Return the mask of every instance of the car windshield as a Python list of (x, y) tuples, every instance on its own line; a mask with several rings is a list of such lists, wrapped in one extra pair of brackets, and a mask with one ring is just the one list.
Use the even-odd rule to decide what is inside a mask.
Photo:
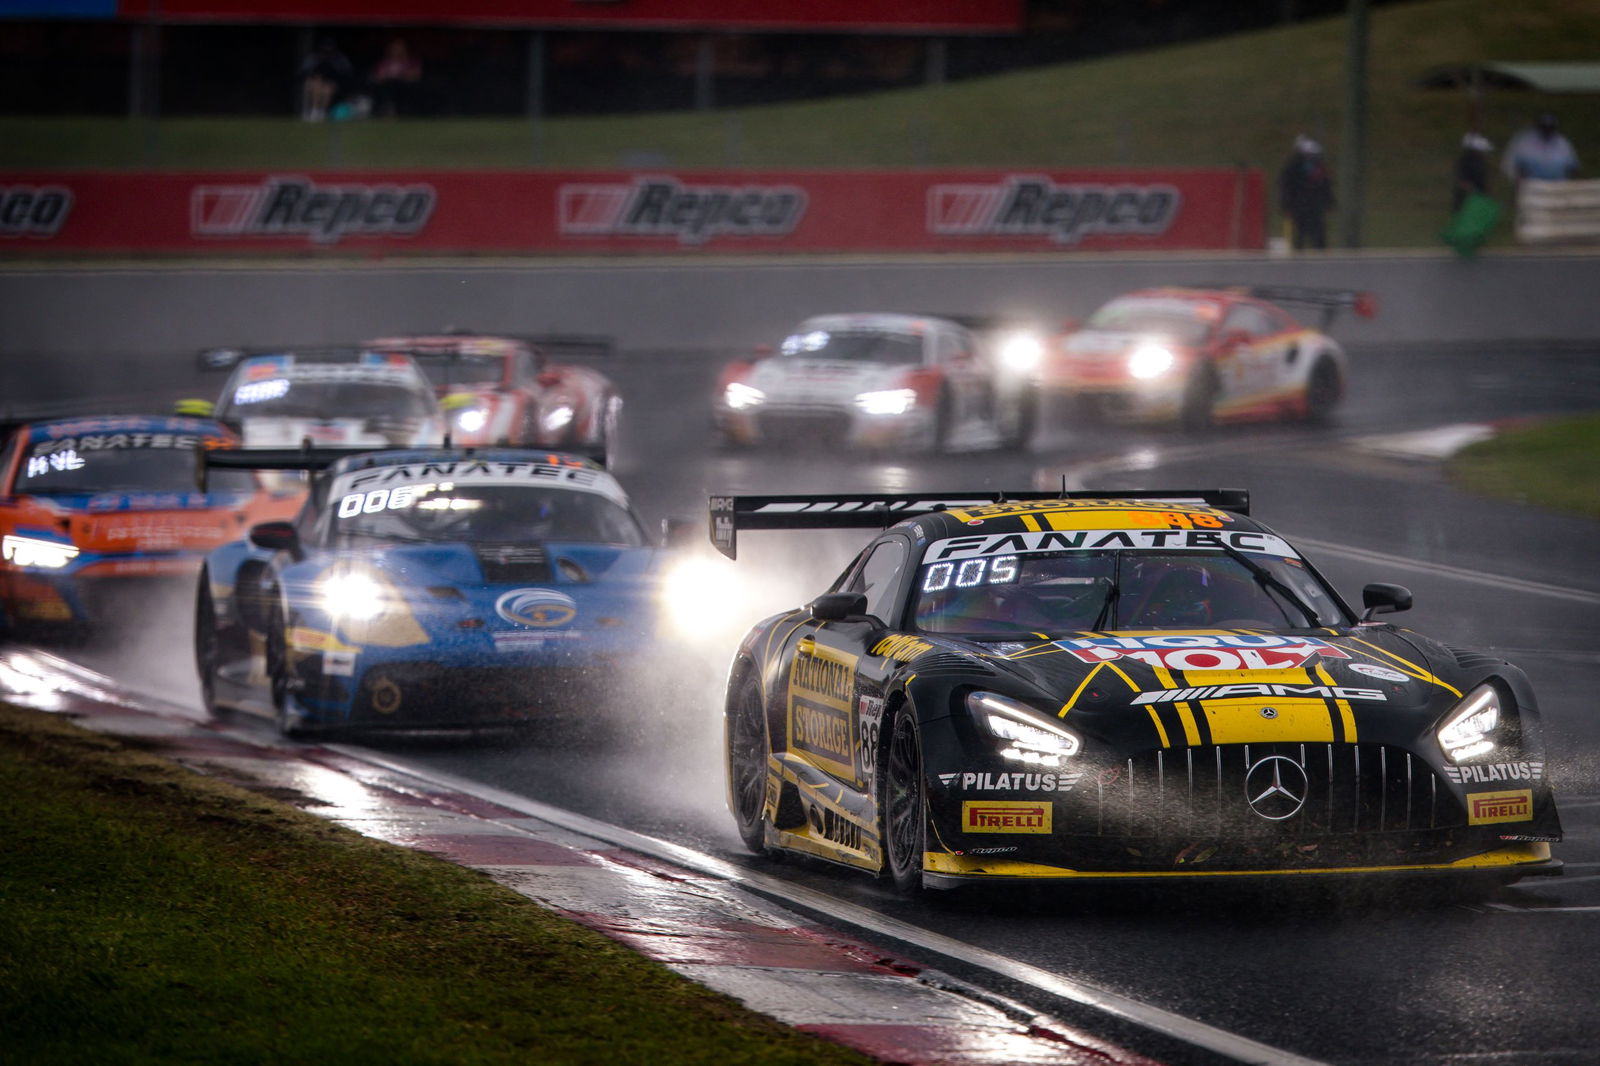
[(868, 330), (829, 331), (820, 329), (796, 333), (785, 339), (780, 348), (780, 356), (798, 359), (895, 365), (917, 365), (923, 361), (923, 337), (916, 334)]
[(425, 418), (433, 412), (430, 394), (417, 385), (379, 381), (301, 381), (281, 376), (242, 383), (228, 396), (217, 417), (224, 421), (235, 424), (247, 418), (317, 418), (321, 419), (382, 417)]
[(504, 374), (504, 360), (501, 356), (455, 355), (448, 358), (419, 358), (418, 362), (429, 380), (436, 386), (477, 385), (497, 385), (502, 381)]
[(1171, 338), (1184, 345), (1197, 346), (1204, 342), (1214, 320), (1203, 312), (1212, 310), (1211, 305), (1181, 300), (1119, 299), (1101, 307), (1086, 322), (1084, 329), (1111, 332), (1153, 334)]
[[(48, 453), (30, 456), (18, 472), (17, 492), (26, 494), (59, 495), (114, 493), (196, 493), (197, 457), (194, 437), (184, 438), (166, 434), (167, 441), (188, 439), (188, 446), (103, 445), (90, 448), (65, 442)], [(246, 471), (217, 471), (208, 480), (208, 491), (219, 493), (250, 492), (256, 487), (252, 474)], [(146, 439), (159, 440), (163, 435), (145, 434)]]
[(645, 544), (642, 530), (630, 510), (595, 492), (559, 488), (455, 483), (444, 481), (348, 495), (330, 502), (331, 542), (342, 544), (352, 540), (419, 542), (561, 542), (594, 543), (635, 547)]
[[(1250, 552), (1246, 557), (1271, 577), (1261, 578), (1239, 559), (1220, 551), (1195, 550), (1173, 551), (1047, 551), (925, 562), (919, 573), (913, 613), (914, 626), (923, 632), (1023, 639), (1033, 636), (1058, 638), (1075, 633), (1121, 629), (1294, 629), (1343, 623), (1335, 598), (1296, 558)], [(1294, 592), (1293, 599), (1272, 583), (1274, 579)], [(1313, 614), (1311, 619), (1295, 602), (1296, 597)]]

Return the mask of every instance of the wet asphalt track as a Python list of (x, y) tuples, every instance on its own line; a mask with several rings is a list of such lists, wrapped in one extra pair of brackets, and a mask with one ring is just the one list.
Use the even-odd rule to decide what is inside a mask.
[[(951, 894), (908, 903), (860, 875), (810, 864), (759, 862), (762, 868), (904, 920), (1307, 1057), (1335, 1063), (1591, 1064), (1600, 1060), (1600, 1023), (1592, 1012), (1600, 978), (1600, 729), (1593, 711), (1600, 672), (1600, 524), (1465, 497), (1444, 485), (1431, 466), (1379, 458), (1350, 447), (1347, 438), (1457, 422), (1600, 408), (1600, 350), (1483, 347), (1358, 351), (1351, 394), (1336, 427), (1281, 426), (1219, 431), (1200, 443), (1160, 429), (1081, 432), (1050, 424), (1029, 455), (974, 453), (886, 462), (819, 453), (787, 456), (715, 454), (706, 443), (707, 394), (716, 369), (711, 363), (626, 355), (608, 368), (627, 396), (625, 454), (619, 473), (648, 517), (702, 514), (707, 491), (894, 491), (1051, 486), (1066, 472), (1090, 488), (1246, 486), (1258, 517), (1296, 539), (1352, 601), (1367, 580), (1393, 580), (1413, 588), (1418, 605), (1403, 623), (1450, 641), (1502, 650), (1529, 671), (1541, 695), (1568, 839), (1558, 850), (1569, 876), (1527, 883), (1468, 905), (1414, 897), (1343, 898), (1286, 889)], [(658, 679), (653, 728), (609, 750), (492, 738), (381, 742), (384, 751), (740, 861), (758, 863), (741, 853), (721, 803), (716, 678), (726, 652), (714, 648), (702, 662), (686, 657), (683, 677)], [(135, 686), (194, 703), (186, 601), (167, 605), (118, 647), (85, 648), (80, 657)], [(815, 594), (849, 558), (857, 539), (842, 535), (806, 543), (784, 533), (745, 539), (738, 573), (764, 584), (746, 615)], [(938, 965), (1011, 994), (1069, 1021), (1094, 1022), (1063, 1002), (941, 959)], [(1113, 1025), (1106, 1033), (1173, 1061), (1214, 1061)]]

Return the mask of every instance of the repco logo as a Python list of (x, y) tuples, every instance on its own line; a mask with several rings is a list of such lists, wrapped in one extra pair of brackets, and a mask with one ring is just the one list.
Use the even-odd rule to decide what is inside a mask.
[(67, 219), (73, 203), (73, 193), (65, 186), (0, 186), (0, 237), (53, 237), (58, 233)]
[(191, 231), (197, 237), (304, 237), (318, 243), (335, 243), (347, 236), (412, 236), (423, 230), (437, 203), (437, 193), (431, 185), (355, 184), (319, 185), (303, 177), (271, 177), (259, 185), (203, 185), (193, 188), (190, 201)]
[(620, 236), (673, 237), (683, 244), (700, 244), (716, 236), (755, 237), (781, 236), (792, 232), (806, 211), (807, 195), (799, 186), (736, 186), (686, 185), (666, 177), (642, 179), (632, 184), (567, 184), (558, 190), (558, 223), (561, 234), (575, 236)]
[(934, 185), (927, 192), (928, 231), (933, 234), (963, 236), (1040, 236), (1061, 244), (1072, 244), (1090, 235), (1133, 236), (1156, 236), (1165, 232), (1176, 219), (1182, 198), (1178, 188), (1164, 183), (1141, 184), (1055, 183), (1042, 176), (1011, 176), (1001, 185)]

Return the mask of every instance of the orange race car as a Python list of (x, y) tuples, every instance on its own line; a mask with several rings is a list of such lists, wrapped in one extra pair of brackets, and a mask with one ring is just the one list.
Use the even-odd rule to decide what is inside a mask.
[[(1372, 317), (1376, 304), (1370, 292), (1276, 286), (1221, 288), (1150, 288), (1119, 296), (1102, 306), (1062, 341), (1037, 369), (1041, 395), (1067, 399), (1078, 418), (1138, 421), (1176, 421), (1190, 431), (1202, 430), (1215, 422), (1295, 418), (1318, 420), (1328, 416), (1345, 392), (1349, 366), (1342, 346), (1325, 332), (1337, 310), (1348, 307), (1363, 317)], [(1304, 325), (1278, 304), (1304, 305), (1322, 310), (1320, 329)]]
[(39, 421), (10, 426), (0, 450), (0, 628), (33, 636), (83, 635), (97, 627), (133, 616), (159, 584), (193, 581), (205, 551), (238, 537), (255, 522), (292, 517), (303, 491), (270, 492), (248, 472), (202, 492), (197, 485), (197, 453), (203, 449), (238, 446), (239, 436), (211, 418), (117, 415)]

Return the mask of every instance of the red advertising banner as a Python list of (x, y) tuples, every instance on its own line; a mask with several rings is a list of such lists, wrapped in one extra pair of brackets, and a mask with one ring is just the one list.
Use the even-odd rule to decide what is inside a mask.
[(1251, 169), (1118, 170), (976, 170), (559, 172), (499, 171), (256, 173), (0, 173), (0, 255), (49, 251), (124, 253), (518, 253), (1023, 252), (1258, 249), (1264, 245), (1265, 194), (1262, 173)]
[(277, 21), (316, 25), (373, 23), (442, 25), (466, 23), (539, 28), (609, 28), (623, 30), (658, 30), (719, 29), (819, 31), (828, 30), (936, 33), (1009, 33), (1021, 30), (1023, 0), (458, 0), (449, 3), (442, 0), (115, 0), (116, 17), (174, 22), (237, 22), (257, 24)]

